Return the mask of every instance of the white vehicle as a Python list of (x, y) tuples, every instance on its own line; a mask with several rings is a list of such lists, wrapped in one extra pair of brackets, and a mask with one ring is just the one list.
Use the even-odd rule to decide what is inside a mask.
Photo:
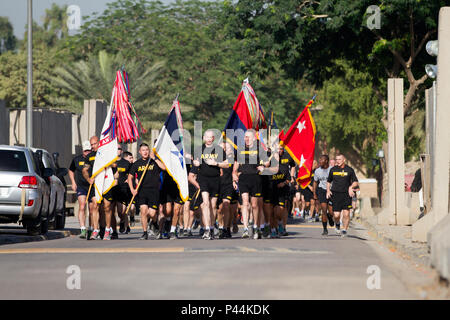
[(0, 222), (5, 223), (21, 223), (26, 227), (29, 234), (34, 235), (43, 234), (47, 233), (48, 227), (48, 216), (51, 190), (47, 179), (53, 174), (52, 169), (45, 169), (43, 165), (39, 165), (38, 155), (32, 152), (32, 150), (24, 147), (0, 145)]
[(50, 189), (50, 199), (48, 213), (48, 228), (51, 230), (64, 229), (65, 224), (66, 210), (65, 206), (66, 196), (66, 187), (64, 181), (62, 181), (63, 177), (69, 172), (66, 168), (57, 168), (54, 160), (47, 150), (42, 149), (30, 148), (34, 153), (38, 153), (42, 152), (42, 156), (39, 155), (37, 156), (42, 158), (42, 162), (46, 170), (47, 169), (51, 169), (53, 173), (50, 177), (47, 177), (49, 183)]

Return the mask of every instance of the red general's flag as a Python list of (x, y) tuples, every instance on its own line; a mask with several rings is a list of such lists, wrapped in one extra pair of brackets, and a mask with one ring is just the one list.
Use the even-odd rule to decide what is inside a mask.
[(315, 96), (314, 96), (284, 136), (280, 139), (286, 150), (299, 166), (297, 181), (303, 190), (311, 183), (311, 174), (315, 150), (315, 141), (316, 127), (309, 108), (315, 100)]

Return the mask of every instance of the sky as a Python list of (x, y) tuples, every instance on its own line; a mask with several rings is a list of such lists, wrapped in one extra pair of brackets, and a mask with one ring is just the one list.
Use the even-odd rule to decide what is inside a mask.
[[(45, 10), (50, 8), (53, 2), (59, 5), (76, 5), (80, 8), (81, 16), (88, 16), (95, 12), (102, 13), (106, 8), (108, 3), (114, 2), (114, 0), (33, 0), (33, 20), (37, 21), (41, 26), (43, 17), (45, 14)], [(13, 26), (15, 36), (20, 39), (23, 39), (27, 20), (27, 6), (28, 0), (0, 0), (0, 16), (4, 16), (8, 17)], [(164, 3), (170, 3), (170, 0), (160, 0)]]

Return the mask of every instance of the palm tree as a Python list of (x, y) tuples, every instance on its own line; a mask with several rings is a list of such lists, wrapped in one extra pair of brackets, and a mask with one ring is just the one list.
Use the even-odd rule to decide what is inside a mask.
[(66, 109), (77, 112), (82, 112), (83, 100), (90, 99), (102, 99), (110, 103), (112, 90), (117, 72), (121, 67), (125, 67), (125, 69), (129, 75), (130, 83), (131, 98), (138, 114), (143, 120), (152, 119), (157, 114), (161, 113), (158, 94), (159, 77), (166, 62), (160, 61), (150, 65), (144, 62), (130, 61), (124, 63), (124, 59), (120, 53), (115, 55), (109, 54), (105, 51), (101, 51), (96, 55), (90, 55), (86, 61), (82, 60), (56, 68), (49, 77), (54, 86), (62, 90), (67, 95), (54, 99), (53, 103), (58, 106), (62, 106)]

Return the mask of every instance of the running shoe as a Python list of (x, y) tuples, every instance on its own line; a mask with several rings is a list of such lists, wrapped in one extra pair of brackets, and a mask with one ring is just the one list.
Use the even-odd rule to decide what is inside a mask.
[(188, 232), (188, 237), (193, 237), (192, 231), (190, 229)]
[(279, 225), (278, 230), (278, 234), (281, 235), (283, 234), (283, 231), (284, 229), (282, 225)]
[(336, 228), (335, 227), (335, 231), (337, 235), (340, 235), (341, 234), (341, 230)]
[(200, 223), (201, 222), (197, 219), (195, 219), (193, 224), (193, 228), (194, 230), (197, 229)]
[(226, 230), (226, 238), (232, 238), (231, 230), (232, 229), (228, 228)]
[(249, 238), (249, 234), (248, 230), (244, 230), (243, 235), (242, 233), (242, 238), (245, 239)]
[(99, 235), (102, 240), (103, 238), (105, 233), (105, 229), (107, 228), (104, 227), (100, 227), (100, 230)]
[(335, 225), (333, 217), (331, 214), (327, 213), (328, 222), (331, 227), (333, 227)]
[(283, 233), (282, 231), (281, 236), (287, 236), (290, 234), (285, 230), (287, 229), (283, 228)]
[(322, 233), (322, 236), (324, 236), (328, 235), (328, 230), (326, 229), (324, 229)]
[(184, 230), (183, 235), (185, 237), (189, 237), (189, 232), (186, 228), (186, 230)]
[(105, 233), (103, 239), (104, 240), (111, 240), (111, 232), (109, 231), (105, 231)]
[(169, 239), (169, 233), (165, 232), (164, 232), (162, 236), (163, 236), (163, 238)]
[(119, 231), (120, 233), (124, 233), (125, 231), (125, 223), (124, 222), (120, 222), (120, 226)]
[(235, 224), (234, 223), (232, 232), (234, 233), (238, 233), (239, 232), (239, 228), (237, 224)]
[(90, 240), (92, 235), (92, 233), (93, 231), (88, 229), (87, 231), (86, 238), (88, 240)]
[(270, 227), (266, 225), (263, 230), (263, 232), (262, 236), (265, 238), (269, 237), (270, 235)]
[(86, 229), (81, 229), (81, 232), (79, 238), (84, 239), (86, 239), (87, 233)]
[(125, 234), (129, 234), (131, 231), (130, 227), (128, 226), (126, 229), (126, 230)]
[(347, 236), (347, 231), (346, 230), (342, 230), (341, 233), (341, 237), (343, 238)]
[(90, 240), (99, 240), (101, 239), (98, 231), (93, 231), (91, 237), (90, 235)]
[(209, 230), (204, 233), (202, 238), (205, 240), (211, 240), (212, 238), (211, 239), (211, 234)]
[(144, 234), (138, 239), (141, 240), (148, 240), (148, 233), (146, 232), (142, 233)]
[(279, 238), (279, 236), (277, 232), (276, 231), (272, 231), (271, 236), (271, 238)]
[(219, 229), (219, 234), (218, 235), (219, 239), (224, 239), (225, 237), (224, 230), (223, 229)]
[(162, 233), (160, 232), (158, 232), (155, 238), (158, 240), (162, 239), (163, 237)]
[(205, 232), (203, 228), (201, 227), (199, 231), (199, 236), (202, 237), (203, 236)]
[(177, 237), (175, 233), (176, 232), (170, 232), (169, 234), (169, 238), (170, 240), (174, 240), (178, 238)]
[(254, 232), (253, 239), (258, 240), (256, 239), (261, 239), (261, 234), (259, 230), (256, 230), (256, 232)]
[(111, 238), (112, 240), (116, 240), (120, 238), (119, 237), (117, 231), (113, 231), (112, 235), (111, 233)]

